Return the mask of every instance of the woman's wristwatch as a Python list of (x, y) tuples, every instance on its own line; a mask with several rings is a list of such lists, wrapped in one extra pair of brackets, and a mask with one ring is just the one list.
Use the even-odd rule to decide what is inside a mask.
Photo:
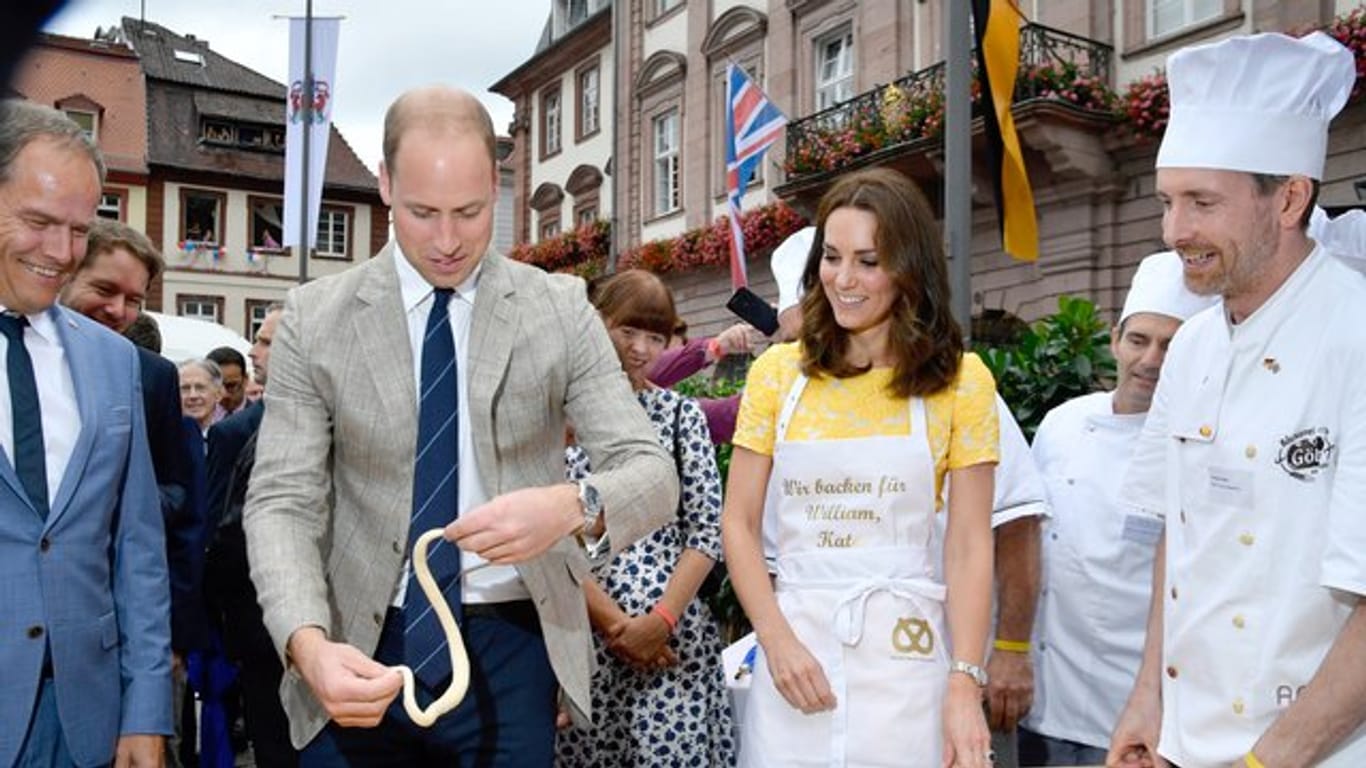
[(987, 687), (989, 680), (987, 673), (981, 666), (964, 661), (955, 659), (950, 663), (949, 673), (962, 673), (968, 675), (980, 687)]

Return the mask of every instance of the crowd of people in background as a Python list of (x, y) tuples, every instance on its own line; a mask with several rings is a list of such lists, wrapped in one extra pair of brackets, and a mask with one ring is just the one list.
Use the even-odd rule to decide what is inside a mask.
[[(0, 613), (0, 765), (232, 765), (232, 723), (242, 719), (257, 765), (810, 766), (1203, 768), (1366, 765), (1366, 517), (1366, 406), (1353, 390), (1366, 374), (1366, 332), (1348, 320), (1366, 296), (1352, 257), (1323, 246), (1355, 242), (1347, 226), (1314, 218), (1329, 125), (1356, 81), (1351, 53), (1321, 34), (1244, 36), (1181, 51), (1170, 58), (1171, 122), (1156, 161), (1166, 251), (1142, 260), (1110, 337), (1115, 386), (1064, 403), (1046, 414), (1030, 446), (951, 313), (945, 253), (932, 208), (908, 176), (878, 168), (843, 173), (823, 196), (812, 223), (773, 253), (780, 329), (769, 340), (743, 324), (691, 341), (667, 285), (652, 273), (629, 269), (589, 283), (511, 261), (490, 247), (497, 187), (494, 129), (473, 95), (437, 86), (403, 94), (386, 113), (379, 191), (393, 213), (393, 240), (370, 262), (300, 287), (266, 313), (248, 355), (226, 346), (187, 361), (165, 361), (142, 305), (164, 265), (151, 241), (127, 225), (93, 219), (105, 168), (89, 137), (57, 111), (21, 101), (0, 101), (0, 449)], [(698, 401), (669, 387), (724, 358), (756, 353), (740, 394)], [(726, 650), (705, 587), (721, 562), (755, 632)], [(412, 561), (417, 538), (441, 530), (425, 562)], [(724, 489), (714, 445), (734, 445)], [(427, 725), (414, 708), (442, 709)]]

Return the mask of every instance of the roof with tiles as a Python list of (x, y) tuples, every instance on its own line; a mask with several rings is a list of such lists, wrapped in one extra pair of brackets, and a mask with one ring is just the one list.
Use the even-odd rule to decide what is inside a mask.
[[(121, 21), (124, 34), (140, 56), (147, 81), (147, 111), (149, 128), (148, 163), (189, 170), (223, 173), (270, 181), (284, 180), (284, 154), (205, 144), (201, 139), (201, 118), (207, 117), (260, 125), (285, 126), (285, 86), (213, 51), (207, 41), (176, 33), (160, 25), (126, 17)], [(377, 181), (334, 125), (330, 128), (326, 180), (328, 186), (376, 192)]]
[(148, 143), (144, 81), (138, 58), (133, 49), (118, 43), (42, 34), (18, 69), (14, 89), (24, 98), (50, 106), (95, 113), (97, 117), (96, 139), (109, 170), (138, 174), (147, 174), (146, 152)]

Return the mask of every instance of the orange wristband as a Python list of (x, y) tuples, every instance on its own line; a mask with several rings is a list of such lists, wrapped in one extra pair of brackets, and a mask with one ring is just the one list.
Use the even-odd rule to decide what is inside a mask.
[(663, 619), (668, 626), (671, 634), (676, 630), (678, 619), (661, 603), (656, 603), (651, 612)]
[(706, 342), (706, 351), (713, 360), (719, 360), (724, 356), (722, 348), (718, 338), (713, 337)]

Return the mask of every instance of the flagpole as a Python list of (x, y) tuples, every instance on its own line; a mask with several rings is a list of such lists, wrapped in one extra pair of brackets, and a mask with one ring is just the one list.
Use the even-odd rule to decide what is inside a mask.
[(301, 192), (299, 211), (300, 215), (298, 248), (299, 256), (299, 281), (301, 285), (308, 282), (308, 263), (309, 245), (311, 241), (309, 230), (309, 204), (310, 140), (314, 95), (314, 79), (312, 63), (312, 0), (306, 0), (306, 8), (304, 40), (304, 69), (301, 119), (302, 123), (302, 140), (300, 188)]
[(969, 22), (969, 6), (967, 2), (955, 0), (947, 3), (945, 30), (946, 70), (945, 172), (944, 189), (945, 240), (950, 270), (951, 308), (967, 340), (971, 340), (971, 143), (972, 139), (970, 101), (971, 76), (970, 57), (972, 44)]

